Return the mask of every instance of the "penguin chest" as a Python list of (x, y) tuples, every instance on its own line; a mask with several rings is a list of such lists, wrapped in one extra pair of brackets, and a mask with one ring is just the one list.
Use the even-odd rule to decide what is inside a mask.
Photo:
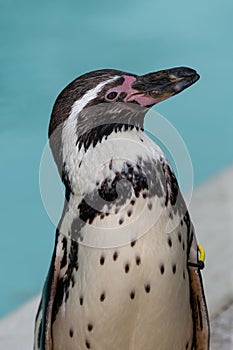
[[(154, 217), (158, 214), (157, 208), (153, 213), (153, 207), (158, 207), (156, 203), (148, 206), (147, 200), (143, 217), (138, 218), (137, 211), (141, 213), (142, 208), (139, 200), (131, 214), (121, 225), (123, 232), (125, 226), (129, 236), (121, 244), (107, 246), (106, 241), (109, 245), (109, 238), (100, 237), (104, 248), (80, 244), (78, 250), (78, 269), (72, 271), (72, 282), (70, 283), (54, 321), (52, 330), (53, 334), (54, 349), (81, 350), (87, 349), (106, 350), (137, 350), (141, 349), (160, 350), (172, 349), (176, 350), (191, 349), (192, 343), (192, 315), (190, 305), (189, 280), (187, 268), (187, 244), (186, 229), (180, 225), (167, 234), (167, 214), (163, 209), (155, 221)], [(120, 218), (114, 215), (114, 219), (109, 216), (104, 221), (97, 218), (94, 225), (98, 233), (102, 227), (115, 227)], [(88, 228), (83, 236), (88, 237)]]

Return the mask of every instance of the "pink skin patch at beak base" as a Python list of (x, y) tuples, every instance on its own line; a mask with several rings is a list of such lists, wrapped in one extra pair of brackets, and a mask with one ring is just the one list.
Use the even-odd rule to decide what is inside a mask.
[(122, 86), (123, 87), (124, 86), (127, 94), (126, 98), (123, 100), (126, 102), (131, 102), (135, 101), (139, 103), (142, 106), (151, 106), (157, 103), (157, 101), (153, 98), (149, 96), (146, 96), (144, 93), (132, 88), (131, 86), (136, 80), (136, 78), (131, 76), (124, 76), (125, 80)]
[(132, 88), (131, 86), (136, 80), (135, 76), (131, 76), (123, 75), (124, 79), (125, 79), (123, 84), (115, 87), (114, 88), (109, 90), (108, 93), (112, 91), (114, 91), (118, 93), (118, 94), (123, 93), (127, 93), (127, 95), (124, 99), (124, 102), (131, 102), (135, 101), (143, 107), (148, 106), (148, 107), (153, 105), (161, 101), (163, 99), (155, 99), (149, 96), (146, 96), (144, 93)]

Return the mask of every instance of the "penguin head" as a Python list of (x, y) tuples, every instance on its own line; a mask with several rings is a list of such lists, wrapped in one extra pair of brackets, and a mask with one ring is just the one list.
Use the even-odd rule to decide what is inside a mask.
[[(87, 73), (77, 78), (66, 87), (58, 96), (55, 102), (52, 113), (49, 128), (49, 137), (61, 123), (64, 123), (71, 113), (72, 109), (77, 111), (77, 116), (83, 110), (93, 106), (101, 105), (103, 110), (106, 108), (110, 109), (114, 106), (117, 109), (116, 102), (120, 111), (125, 107), (127, 109), (129, 105), (135, 104), (139, 107), (145, 108), (149, 108), (158, 103), (182, 91), (197, 81), (200, 77), (195, 70), (185, 67), (178, 67), (150, 73), (139, 76), (134, 74), (112, 69), (107, 69), (99, 70)], [(107, 103), (112, 105), (107, 107)]]
[(93, 146), (105, 139), (113, 132), (121, 132), (127, 130), (131, 130), (135, 128), (142, 129), (145, 115), (149, 108), (158, 103), (184, 90), (198, 80), (199, 76), (195, 70), (185, 67), (178, 67), (150, 73), (143, 75), (138, 75), (117, 70), (109, 69), (99, 70), (87, 73), (77, 78), (66, 87), (58, 96), (53, 107), (49, 128), (49, 133), (50, 143), (56, 163), (61, 167), (64, 162), (62, 159), (63, 148), (69, 145), (70, 148), (79, 150), (83, 147), (86, 152), (91, 145)]

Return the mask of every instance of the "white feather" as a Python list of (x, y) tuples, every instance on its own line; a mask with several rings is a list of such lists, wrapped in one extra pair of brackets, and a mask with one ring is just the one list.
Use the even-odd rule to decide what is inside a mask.
[[(83, 148), (79, 152), (76, 145), (77, 137), (77, 117), (80, 112), (89, 102), (96, 98), (98, 94), (102, 89), (106, 85), (112, 82), (118, 78), (117, 76), (112, 78), (99, 84), (94, 88), (90, 90), (85, 94), (79, 100), (75, 101), (71, 109), (71, 112), (68, 118), (64, 123), (62, 131), (62, 148), (63, 154), (62, 154), (64, 162), (76, 162), (76, 166), (82, 158), (83, 154)], [(72, 172), (76, 173), (77, 169), (75, 168), (75, 164), (70, 164), (69, 169)], [(70, 173), (71, 177), (75, 174)]]

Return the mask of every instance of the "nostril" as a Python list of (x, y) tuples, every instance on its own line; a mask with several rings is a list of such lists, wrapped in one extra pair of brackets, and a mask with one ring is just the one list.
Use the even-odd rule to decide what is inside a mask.
[(120, 101), (121, 100), (123, 100), (127, 97), (127, 93), (125, 92), (121, 92), (119, 96)]

